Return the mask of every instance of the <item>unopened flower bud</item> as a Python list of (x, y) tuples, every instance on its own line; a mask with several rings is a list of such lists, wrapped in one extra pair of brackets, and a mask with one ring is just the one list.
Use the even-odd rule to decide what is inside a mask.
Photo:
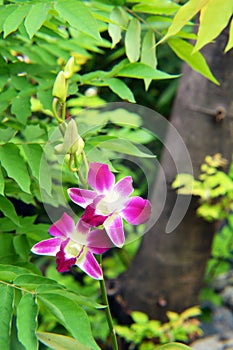
[(64, 140), (63, 144), (62, 144), (55, 146), (56, 151), (61, 154), (75, 154), (78, 156), (82, 153), (85, 144), (81, 136), (79, 135), (77, 126), (74, 120), (72, 118), (67, 125), (66, 132), (65, 130)]
[(66, 79), (67, 79), (71, 78), (74, 72), (74, 57), (71, 57), (68, 61), (64, 68), (64, 74)]
[(67, 95), (68, 86), (66, 80), (65, 75), (63, 71), (60, 71), (58, 74), (54, 83), (52, 94), (54, 97), (58, 98), (61, 103), (63, 103), (66, 101)]

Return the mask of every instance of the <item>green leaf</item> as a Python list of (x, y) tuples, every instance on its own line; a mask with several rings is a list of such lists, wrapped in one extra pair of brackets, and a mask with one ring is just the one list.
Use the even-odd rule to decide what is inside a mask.
[(171, 75), (162, 71), (154, 69), (151, 67), (143, 63), (136, 62), (134, 63), (128, 64), (123, 67), (117, 74), (119, 76), (136, 78), (137, 79), (142, 79), (147, 78), (155, 80), (167, 79), (176, 78), (180, 76), (178, 75)]
[(0, 284), (0, 316), (1, 314), (0, 321), (0, 349), (4, 349), (8, 350), (10, 346), (10, 330), (11, 322), (13, 311), (14, 289), (10, 286), (4, 284)]
[(60, 16), (64, 19), (72, 26), (76, 29), (87, 34), (94, 38), (98, 40), (100, 39), (97, 23), (95, 19), (92, 15), (87, 6), (83, 2), (74, 0), (59, 0), (55, 3), (54, 7), (58, 12)]
[(133, 11), (145, 13), (155, 14), (159, 14), (164, 15), (162, 14), (168, 15), (172, 14), (179, 9), (179, 5), (174, 2), (167, 0), (155, 0), (150, 3), (143, 3), (137, 4), (134, 6), (133, 7)]
[(19, 341), (23, 344), (26, 350), (37, 350), (39, 344), (36, 336), (37, 320), (38, 311), (38, 307), (35, 300), (35, 296), (29, 293), (25, 293), (22, 297), (18, 305), (17, 310), (17, 317), (16, 321), (18, 332), (18, 337)]
[(95, 350), (100, 348), (95, 342), (92, 335), (89, 320), (84, 310), (80, 307), (73, 301), (60, 295), (49, 293), (47, 294), (43, 294), (43, 296), (39, 295), (38, 298), (56, 317), (67, 329), (72, 335), (76, 339), (82, 344), (90, 347)]
[(43, 285), (52, 285), (56, 286), (57, 284), (57, 282), (51, 279), (41, 276), (37, 276), (30, 274), (23, 274), (15, 278), (14, 283), (14, 284), (18, 286), (23, 287), (30, 290), (36, 289), (38, 286)]
[(4, 129), (0, 129), (0, 143), (5, 143), (11, 140), (14, 135), (16, 134), (16, 130), (10, 128), (6, 128)]
[(97, 142), (94, 142), (96, 141), (91, 139), (88, 143), (92, 144), (99, 147), (97, 148), (102, 148), (121, 153), (125, 154), (139, 157), (154, 158), (155, 156), (151, 154), (145, 153), (143, 152), (132, 143), (129, 141), (122, 139), (114, 139), (101, 142), (100, 143), (99, 137)]
[(30, 247), (27, 239), (26, 235), (17, 235), (13, 238), (13, 242), (14, 248), (17, 254), (19, 255), (22, 260), (27, 261), (29, 258)]
[(29, 12), (26, 17), (25, 22), (24, 21), (25, 28), (30, 38), (32, 38), (34, 35), (40, 28), (43, 24), (46, 19), (48, 12), (49, 8), (49, 4), (39, 3), (37, 4), (33, 4)]
[(168, 38), (177, 34), (183, 27), (183, 26), (187, 24), (189, 20), (193, 18), (200, 10), (203, 7), (210, 1), (208, 0), (191, 0), (186, 3), (186, 4), (182, 5), (176, 14), (173, 20), (171, 25), (168, 30), (167, 34), (158, 42), (161, 43), (168, 39)]
[(233, 6), (232, 1), (211, 0), (201, 9), (200, 22), (197, 37), (197, 41), (195, 45), (194, 52), (198, 51), (205, 45), (210, 42), (218, 36), (227, 25), (229, 20), (233, 13)]
[[(11, 111), (21, 123), (25, 125), (28, 117), (31, 116), (31, 109), (30, 98), (29, 96), (25, 97), (19, 96), (18, 94), (12, 101), (11, 107)], [(23, 105), (23, 109), (22, 107)]]
[(233, 47), (233, 20), (232, 18), (229, 30), (229, 38), (224, 52), (226, 53), (227, 52)]
[(113, 49), (120, 40), (121, 40), (121, 36), (122, 28), (126, 28), (128, 21), (128, 15), (125, 11), (125, 10), (119, 7), (114, 7), (111, 13), (110, 14), (110, 20), (117, 23), (109, 23), (108, 27), (108, 31), (110, 36), (112, 39), (112, 47)]
[(41, 156), (42, 158), (43, 151), (42, 147), (38, 144), (28, 144), (30, 145), (25, 144), (22, 146), (24, 151), (27, 158), (27, 161), (34, 177), (38, 180), (39, 180), (40, 168)]
[[(147, 31), (143, 39), (142, 43), (141, 62), (145, 64), (146, 64), (154, 69), (157, 67), (157, 62), (155, 46), (155, 36), (153, 31), (152, 30), (148, 30), (150, 31)], [(147, 78), (148, 79), (144, 79), (145, 87), (146, 90), (148, 90), (150, 84), (152, 80), (153, 79)]]
[(42, 137), (45, 133), (44, 129), (43, 129), (38, 125), (27, 125), (23, 131), (22, 132), (22, 133), (27, 141), (31, 141), (35, 142), (35, 140), (37, 140)]
[(164, 345), (160, 347), (158, 347), (158, 350), (190, 350), (192, 349), (188, 346), (180, 343), (173, 343), (175, 342)]
[(18, 147), (14, 144), (10, 143), (8, 144), (4, 144), (4, 145), (0, 147), (0, 157), (2, 165), (6, 171), (9, 177), (15, 180), (21, 189), (27, 193), (30, 193), (30, 183), (31, 183), (27, 168), (23, 158), (20, 154)]
[(40, 164), (39, 179), (39, 184), (40, 188), (43, 188), (50, 197), (52, 190), (52, 178), (51, 169), (45, 157), (42, 157), (41, 160)]
[(3, 175), (1, 165), (0, 168), (0, 195), (3, 195), (4, 197), (4, 187), (5, 189), (4, 176)]
[(19, 220), (19, 219), (15, 210), (14, 206), (10, 200), (9, 200), (5, 197), (1, 195), (0, 196), (0, 211), (13, 222), (17, 225), (20, 225)]
[(142, 125), (142, 120), (140, 116), (138, 114), (130, 112), (125, 109), (121, 108), (119, 108), (117, 109), (109, 112), (105, 112), (101, 113), (101, 116), (105, 118), (105, 120), (108, 120), (113, 123), (117, 125), (124, 126), (128, 126), (128, 127), (137, 129), (138, 128)]
[(133, 18), (130, 22), (127, 29), (125, 37), (125, 46), (126, 54), (128, 58), (131, 63), (138, 61), (138, 60), (140, 56), (141, 36), (141, 25), (137, 18)]
[(135, 102), (134, 96), (132, 92), (128, 87), (122, 80), (115, 78), (107, 78), (109, 79), (104, 79), (104, 81), (114, 93), (116, 93), (121, 99), (126, 100), (132, 103), (136, 103)]
[(80, 343), (75, 339), (70, 337), (58, 334), (45, 332), (37, 332), (37, 336), (40, 341), (44, 344), (50, 348), (58, 350), (72, 350), (76, 349), (81, 350), (91, 350), (91, 348), (85, 346)]
[(9, 6), (5, 6), (1, 7), (0, 16), (0, 32), (4, 31), (3, 30), (3, 26), (7, 17), (13, 12), (16, 7), (15, 5), (7, 5)]
[(218, 85), (219, 85), (219, 83), (210, 70), (203, 55), (199, 52), (197, 52), (193, 53), (193, 46), (189, 43), (186, 41), (179, 38), (170, 38), (169, 40), (168, 38), (168, 43), (171, 48), (176, 54), (177, 56), (189, 64), (191, 68), (198, 72), (211, 81)]
[(4, 38), (5, 38), (11, 33), (18, 29), (24, 18), (27, 14), (30, 8), (30, 5), (22, 4), (24, 5), (18, 6), (17, 6), (15, 10), (6, 18), (4, 24), (3, 23)]
[(29, 272), (31, 271), (25, 268), (12, 265), (2, 264), (0, 264), (0, 279), (5, 281), (8, 282), (12, 282), (14, 278), (18, 275), (24, 274)]

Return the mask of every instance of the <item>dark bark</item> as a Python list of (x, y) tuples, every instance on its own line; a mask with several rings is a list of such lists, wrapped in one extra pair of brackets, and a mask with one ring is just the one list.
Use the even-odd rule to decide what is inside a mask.
[[(210, 250), (215, 228), (213, 224), (209, 224), (196, 216), (197, 200), (193, 199), (185, 217), (179, 226), (170, 234), (165, 233), (166, 226), (176, 199), (176, 193), (172, 190), (168, 190), (165, 208), (157, 223), (143, 238), (141, 246), (128, 271), (119, 278), (119, 292), (124, 301), (125, 309), (145, 311), (150, 317), (164, 319), (166, 310), (174, 310), (179, 312), (186, 308), (199, 303), (198, 296), (202, 286), (206, 263), (210, 254)], [(201, 164), (207, 154), (212, 155), (219, 152), (231, 162), (233, 138), (233, 50), (224, 55), (223, 50), (228, 36), (224, 32), (214, 44), (209, 45), (202, 51), (210, 67), (219, 81), (221, 86), (215, 85), (185, 65), (183, 69), (183, 75), (180, 79), (178, 91), (171, 118), (171, 123), (175, 126), (182, 137), (189, 151), (192, 161), (195, 177), (199, 174)], [(176, 175), (176, 169), (169, 153), (165, 150), (162, 159), (162, 166), (166, 175), (167, 186), (170, 187)], [(159, 199), (161, 179), (158, 175), (153, 198), (155, 206)], [(169, 140), (169, 134), (167, 142), (172, 144), (173, 140)], [(181, 163), (183, 159), (178, 159)]]

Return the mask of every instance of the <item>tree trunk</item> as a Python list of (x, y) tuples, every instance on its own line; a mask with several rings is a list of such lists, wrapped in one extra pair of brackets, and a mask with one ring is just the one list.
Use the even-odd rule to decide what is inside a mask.
[[(176, 193), (172, 190), (168, 190), (165, 208), (156, 224), (143, 238), (141, 246), (128, 271), (119, 278), (119, 292), (128, 310), (140, 310), (147, 313), (150, 317), (164, 320), (166, 310), (173, 310), (179, 312), (186, 308), (199, 303), (198, 296), (202, 286), (206, 263), (210, 255), (210, 250), (215, 228), (213, 224), (209, 224), (196, 216), (197, 200), (193, 198), (186, 215), (180, 225), (170, 234), (165, 233), (166, 226), (176, 199)], [(191, 156), (195, 178), (200, 172), (200, 166), (207, 154), (212, 155), (219, 152), (231, 162), (233, 138), (233, 50), (224, 55), (223, 52), (227, 37), (226, 31), (214, 43), (209, 45), (202, 51), (212, 71), (220, 82), (220, 86), (215, 85), (185, 65), (183, 69), (183, 75), (180, 80), (177, 96), (174, 105), (171, 121), (182, 137)], [(166, 176), (167, 185), (170, 189), (176, 175), (176, 169), (168, 152), (164, 150), (162, 161), (162, 166)], [(162, 178), (158, 176), (152, 201), (155, 205), (159, 202)], [(172, 143), (168, 134), (167, 143)]]

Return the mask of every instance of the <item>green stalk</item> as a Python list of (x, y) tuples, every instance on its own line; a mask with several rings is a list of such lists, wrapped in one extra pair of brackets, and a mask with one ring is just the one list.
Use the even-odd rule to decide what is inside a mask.
[[(112, 349), (114, 350), (118, 350), (118, 346), (115, 332), (112, 318), (109, 305), (106, 289), (104, 278), (101, 280), (100, 281), (100, 287), (103, 301), (106, 307), (105, 311), (106, 313), (106, 317), (109, 329), (111, 341), (112, 343)], [(102, 257), (100, 254), (100, 265), (102, 269)]]

